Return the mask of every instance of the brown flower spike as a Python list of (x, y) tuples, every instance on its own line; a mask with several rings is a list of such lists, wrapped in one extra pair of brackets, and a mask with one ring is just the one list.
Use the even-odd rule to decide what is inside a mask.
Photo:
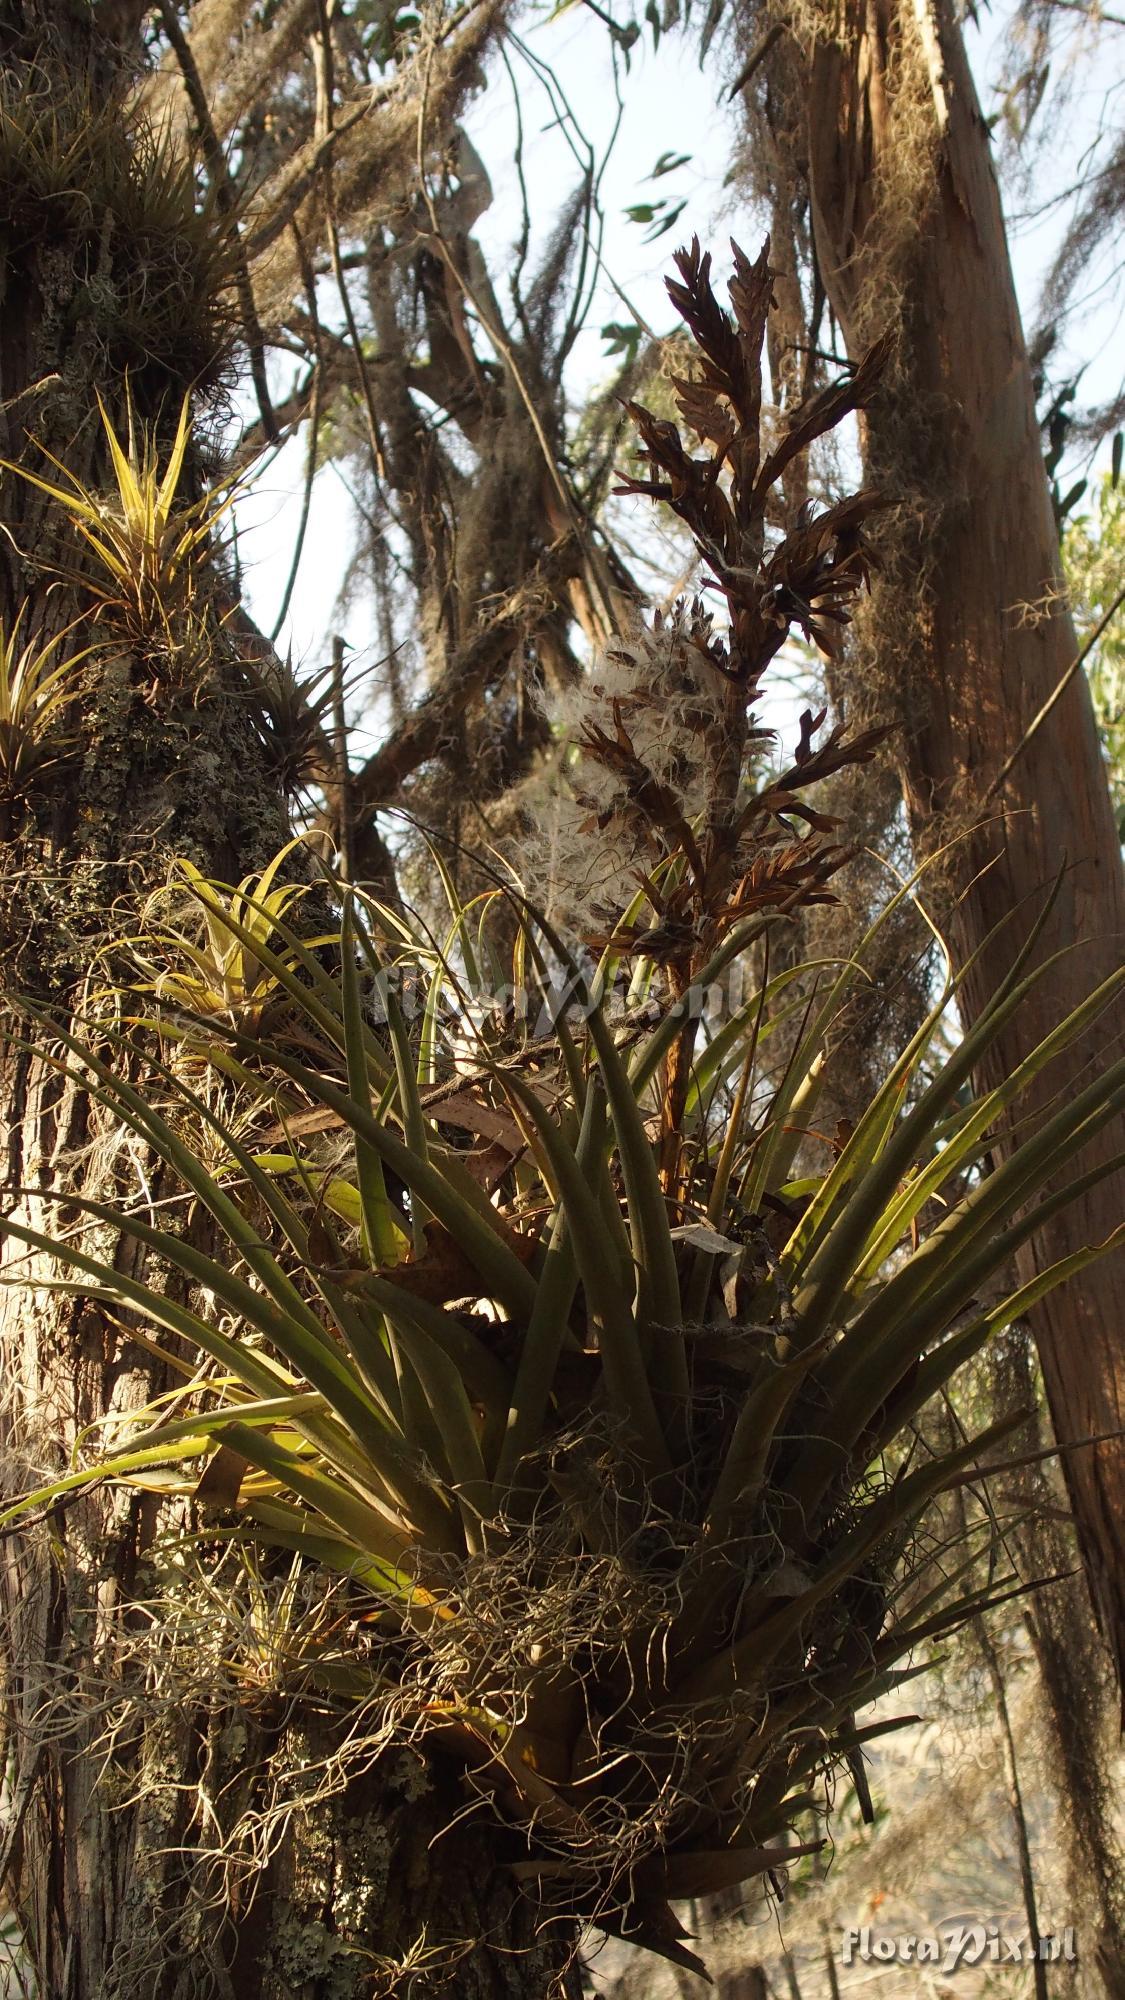
[[(864, 526), (882, 503), (877, 492), (861, 492), (822, 510), (787, 505), (782, 477), (813, 443), (866, 404), (886, 358), (880, 344), (846, 378), (824, 387), (768, 433), (763, 420), (763, 347), (773, 294), (768, 241), (755, 263), (733, 244), (732, 316), (716, 301), (709, 258), (696, 241), (675, 256), (679, 276), (666, 286), (698, 349), (697, 372), (673, 381), (683, 424), (702, 451), (688, 446), (680, 427), (634, 403), (627, 406), (640, 435), (644, 475), (624, 478), (616, 491), (641, 494), (672, 508), (689, 529), (705, 566), (703, 588), (721, 598), (724, 616), (711, 613), (700, 598), (655, 621), (646, 639), (655, 665), (652, 685), (611, 703), (612, 729), (589, 720), (581, 738), (584, 754), (616, 779), (612, 816), (628, 825), (647, 861), (638, 876), (655, 913), (651, 923), (617, 926), (589, 943), (657, 959), (674, 993), (684, 992), (730, 925), (771, 909), (791, 911), (833, 899), (828, 883), (850, 855), (833, 837), (838, 822), (806, 801), (810, 790), (843, 768), (868, 761), (887, 732), (876, 728), (850, 737), (842, 720), (815, 746), (826, 713), (805, 712), (791, 763), (778, 777), (761, 777), (761, 749), (770, 734), (752, 713), (767, 670), (794, 631), (835, 660), (872, 563)], [(646, 763), (636, 746), (635, 716), (646, 704), (674, 706), (690, 743), (690, 783), (676, 784)], [(691, 1034), (685, 1029), (682, 1065), (674, 1065), (664, 1117), (666, 1178), (675, 1178), (674, 1150), (690, 1062)]]

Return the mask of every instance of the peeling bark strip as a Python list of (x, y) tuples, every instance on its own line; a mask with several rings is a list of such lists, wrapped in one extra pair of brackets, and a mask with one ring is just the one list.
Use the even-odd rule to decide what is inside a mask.
[[(874, 612), (876, 668), (899, 678), (901, 778), (915, 837), (923, 847), (975, 825), (956, 865), (965, 894), (953, 917), (953, 945), (962, 965), (978, 953), (964, 990), (970, 1019), (979, 1013), (1061, 865), (1067, 870), (1041, 955), (1074, 948), (1052, 968), (996, 1053), (990, 1082), (1009, 1072), (1050, 1022), (1120, 962), (1125, 936), (1125, 878), (1087, 685), (1078, 674), (1010, 769), (998, 799), (986, 806), (989, 788), (1075, 656), (1077, 643), (1065, 604), (1033, 395), (986, 130), (949, 0), (849, 0), (840, 40), (826, 35), (805, 51), (809, 175), (819, 272), (853, 355), (901, 313), (899, 357), (869, 409), (864, 443), (867, 479), (901, 504), (903, 525)], [(1056, 1437), (1066, 1446), (1125, 1426), (1125, 1341), (1120, 1268), (1104, 1261), (1036, 1308), (1035, 1328)], [(1065, 1472), (1092, 1594), (1125, 1687), (1125, 1441), (1066, 1451)], [(1065, 1211), (1021, 1255), (1023, 1279), (1082, 1243), (1103, 1240), (1121, 1217), (1120, 1175)], [(1120, 1016), (1099, 1028), (1098, 1043), (1052, 1064), (1039, 1088), (1039, 1106), (1075, 1087), (1083, 1063), (1123, 1035)], [(1098, 1142), (1103, 1158), (1121, 1149), (1125, 1135), (1114, 1129)]]

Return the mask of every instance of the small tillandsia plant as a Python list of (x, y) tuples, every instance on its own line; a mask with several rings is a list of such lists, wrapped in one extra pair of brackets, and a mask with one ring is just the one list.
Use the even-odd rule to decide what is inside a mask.
[(146, 649), (156, 640), (164, 650), (183, 641), (185, 626), (195, 604), (201, 566), (217, 528), (238, 496), (234, 483), (190, 500), (181, 491), (192, 427), (190, 396), (185, 396), (166, 463), (161, 468), (154, 432), (137, 417), (128, 383), (126, 387), (127, 432), (121, 441), (99, 396), (98, 409), (110, 453), (115, 489), (107, 494), (92, 491), (45, 447), (41, 448), (67, 484), (60, 485), (5, 460), (2, 464), (54, 500), (70, 519), (92, 563), (77, 578), (101, 616), (133, 644)]
[[(683, 257), (683, 302), (709, 372), (682, 394), (716, 448), (697, 462), (666, 431), (655, 435), (675, 505), (710, 508), (708, 561), (733, 613), (729, 637), (684, 621), (700, 739), (731, 753), (710, 805), (675, 812), (643, 747), (639, 705), (587, 745), (620, 781), (617, 815), (655, 857), (637, 891), (656, 921), (621, 910), (596, 963), (505, 884), (506, 927), (450, 896), (448, 945), (354, 890), (342, 890), (335, 960), (292, 929), (294, 906), (186, 878), (207, 933), (226, 930), (272, 981), (253, 1017), (161, 1008), (148, 942), (141, 1023), (87, 1034), (31, 1015), (40, 1041), (130, 1139), (124, 1156), (158, 1162), (163, 1208), (152, 1210), (150, 1173), (112, 1204), (67, 1194), (71, 1226), (50, 1235), (13, 1216), (11, 1241), (57, 1261), (60, 1285), (115, 1312), (190, 1385), (186, 1415), (143, 1412), (21, 1507), (33, 1509), (94, 1478), (124, 1480), (211, 1510), (199, 1538), (283, 1549), (348, 1579), (355, 1620), (319, 1631), (301, 1670), (323, 1703), (367, 1705), (363, 1738), (430, 1740), (463, 1763), (471, 1798), (508, 1828), (510, 1870), (548, 1919), (595, 1921), (698, 1971), (671, 1905), (779, 1871), (821, 1841), (833, 1773), (899, 1717), (858, 1725), (856, 1710), (908, 1680), (926, 1643), (1023, 1584), (1004, 1570), (973, 1584), (976, 1530), (939, 1548), (918, 1527), (936, 1496), (987, 1468), (1011, 1424), (930, 1456), (915, 1451), (917, 1413), (989, 1338), (1111, 1243), (1076, 1253), (1020, 1290), (993, 1290), (1017, 1246), (1094, 1178), (1080, 1167), (1085, 1143), (1125, 1105), (1125, 1061), (1092, 1079), (987, 1172), (992, 1136), (1046, 1066), (1118, 997), (1125, 975), (1093, 994), (994, 1091), (973, 1094), (978, 1061), (1040, 977), (1030, 936), (974, 1028), (942, 1053), (952, 978), (836, 1157), (795, 1179), (796, 1127), (809, 1128), (840, 1013), (862, 971), (863, 946), (807, 1005), (779, 1083), (762, 1055), (790, 969), (706, 1038), (693, 997), (827, 882), (843, 859), (803, 795), (815, 772), (809, 723), (791, 772), (753, 788), (747, 703), (788, 622), (840, 625), (863, 570), (855, 510), (768, 533), (759, 481), (864, 392), (865, 372), (796, 416), (767, 459), (756, 442), (768, 269), (738, 262), (733, 326), (714, 301), (704, 258)], [(651, 957), (655, 1015), (621, 1020), (609, 1006), (616, 965), (674, 918), (691, 936)], [(526, 1011), (480, 999), (513, 986), (532, 996)], [(823, 764), (871, 751), (836, 734)], [(494, 941), (515, 919), (514, 959), (500, 967)], [(129, 1256), (106, 1257), (106, 1228), (126, 1239)]]
[(65, 727), (65, 712), (77, 692), (78, 669), (94, 649), (90, 646), (73, 653), (65, 650), (71, 628), (46, 640), (27, 639), (21, 646), (21, 628), (26, 608), (23, 604), (9, 628), (0, 624), (0, 810), (8, 811), (29, 795), (48, 770), (64, 755), (69, 745)]
[[(171, 880), (146, 901), (137, 937), (110, 944), (109, 955), (119, 955), (124, 942), (139, 970), (150, 975), (133, 988), (138, 993), (151, 992), (164, 1014), (173, 1008), (206, 1020), (214, 1016), (256, 1032), (263, 1014), (279, 990), (276, 977), (261, 960), (256, 944), (271, 941), (277, 919), (292, 912), (311, 884), (278, 879), (302, 842), (299, 837), (282, 848), (263, 869), (226, 892), (207, 882), (191, 862), (181, 858)], [(328, 937), (304, 940), (304, 950), (335, 941)]]

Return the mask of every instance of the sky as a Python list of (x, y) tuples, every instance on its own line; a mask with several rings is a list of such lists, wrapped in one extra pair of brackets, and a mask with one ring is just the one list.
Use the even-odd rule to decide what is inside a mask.
[[(623, 108), (600, 191), (607, 226), (602, 261), (637, 313), (663, 331), (670, 321), (662, 280), (673, 249), (695, 229), (708, 236), (717, 213), (731, 199), (722, 189), (734, 133), (733, 119), (715, 115), (712, 86), (680, 40), (664, 36), (656, 52), (647, 33), (631, 54), (631, 73), (621, 77)], [(619, 116), (612, 47), (604, 26), (580, 4), (555, 20), (529, 27), (525, 42), (531, 58), (551, 63), (595, 155), (603, 158)], [(299, 516), (305, 445), (303, 436), (287, 447), (239, 513), (240, 553), (251, 612), (269, 629), (284, 590)], [(281, 646), (291, 645), (295, 661), (320, 659), (352, 534), (351, 503), (338, 477), (328, 468), (318, 477), (308, 540)], [(489, 172), (494, 202), (475, 229), (501, 298), (522, 220), (515, 154), (518, 130), (511, 83), (500, 65), (493, 81), (471, 107), (465, 125)], [(517, 75), (523, 101), (524, 171), (532, 213), (542, 224), (532, 241), (541, 247), (579, 171), (554, 106), (529, 61), (518, 61)], [(629, 321), (634, 314), (602, 274), (588, 325), (572, 357), (569, 382), (576, 396), (613, 371), (599, 330), (607, 323)], [(670, 196), (687, 204), (676, 227), (654, 244), (645, 243), (646, 229), (626, 219), (626, 208)], [(649, 178), (662, 153), (690, 153), (690, 162), (655, 182)]]
[[(697, 231), (720, 263), (731, 230), (751, 253), (759, 246), (761, 229), (725, 181), (737, 133), (734, 115), (714, 103), (716, 62), (703, 74), (689, 38), (666, 34), (654, 50), (649, 27), (630, 53), (628, 74), (602, 23), (580, 3), (550, 18), (530, 16), (521, 44), (511, 55), (522, 109), (523, 171), (539, 247), (579, 175), (574, 148), (587, 143), (602, 164), (600, 187), (605, 233), (592, 308), (571, 360), (568, 382), (575, 401), (612, 371), (601, 328), (637, 318), (665, 331), (671, 318), (661, 284), (674, 248)], [(310, 528), (290, 611), (278, 643), (310, 670), (322, 664), (333, 625), (333, 606), (351, 543), (352, 503), (333, 468), (318, 475)], [(302, 436), (287, 447), (239, 510), (240, 551), (250, 609), (269, 630), (287, 578), (299, 513), (305, 442)], [(466, 128), (489, 173), (494, 202), (475, 228), (501, 298), (521, 223), (515, 102), (511, 77), (497, 64), (494, 77), (470, 108)], [(1064, 78), (1066, 140), (1060, 145), (1057, 121), (1044, 120), (1044, 151), (1035, 162), (1037, 200), (1059, 193), (1102, 120), (1114, 118), (1125, 72), (1125, 34), (1106, 28), (1093, 60), (1080, 60)], [(1084, 368), (1083, 399), (1111, 395), (1125, 370), (1119, 296), (1105, 281), (1115, 260), (1104, 258), (1066, 335), (1069, 361)], [(1065, 202), (1030, 216), (1027, 190), (1008, 177), (1005, 192), (1017, 289), (1028, 317), (1067, 214)], [(985, 12), (968, 31), (970, 54), (986, 113), (997, 103), (989, 85), (999, 69), (1001, 31), (997, 18)], [(541, 73), (549, 64), (582, 137), (565, 130), (559, 103)], [(369, 637), (362, 607), (349, 615), (347, 638), (360, 649)], [(651, 226), (629, 219), (628, 209), (662, 203)], [(652, 229), (682, 202), (675, 225), (651, 242)], [(653, 177), (657, 164), (671, 160), (672, 170)]]

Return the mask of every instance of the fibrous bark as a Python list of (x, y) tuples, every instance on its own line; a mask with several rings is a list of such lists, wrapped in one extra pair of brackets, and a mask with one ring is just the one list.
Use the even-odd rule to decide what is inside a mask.
[[(1062, 592), (1056, 536), (989, 140), (953, 8), (944, 0), (907, 7), (894, 0), (850, 0), (840, 17), (803, 9), (772, 61), (780, 77), (757, 102), (792, 101), (795, 64), (806, 113), (798, 160), (811, 213), (819, 276), (853, 358), (888, 327), (897, 330), (897, 357), (866, 414), (862, 437), (866, 476), (897, 506), (863, 652), (845, 690), (851, 703), (897, 719), (896, 753), (912, 831), (922, 852), (954, 837), (949, 935), (965, 977), (961, 1004), (970, 1021), (981, 1012), (1062, 870), (1036, 962), (1061, 952), (991, 1056), (988, 1081), (999, 1082), (1060, 1017), (1119, 963), (1125, 931), (1125, 876), (1088, 690), (1074, 673), (1044, 723), (1031, 727), (1076, 658), (1075, 634)], [(1125, 1671), (1125, 1441), (1125, 1340), (1119, 1308), (1119, 1273), (1108, 1259), (1051, 1295), (1033, 1315), (1046, 1387), (1091, 1590), (1121, 1677)], [(1121, 1216), (1121, 1177), (1116, 1175), (1074, 1204), (1021, 1254), (1025, 1279), (1084, 1243), (1104, 1241)], [(1119, 1012), (1101, 1022), (1096, 1039), (1047, 1068), (1035, 1099), (1042, 1109), (1123, 1033)], [(1123, 1146), (1120, 1130), (1099, 1141), (1106, 1159)]]

